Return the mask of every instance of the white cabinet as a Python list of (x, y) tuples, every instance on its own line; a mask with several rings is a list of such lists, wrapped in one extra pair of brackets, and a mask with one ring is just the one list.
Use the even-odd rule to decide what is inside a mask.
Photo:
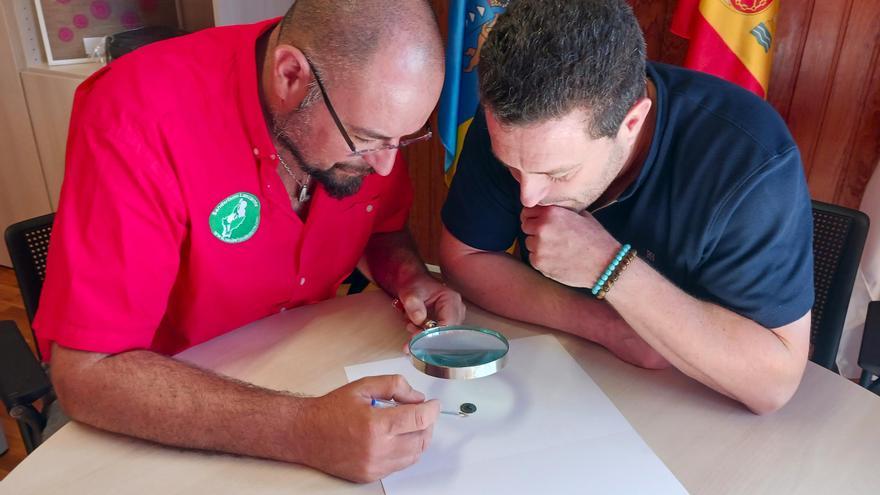
[[(0, 230), (4, 230), (10, 224), (50, 212), (51, 208), (23, 88), (19, 76), (19, 70), (24, 64), (23, 50), (14, 21), (9, 16), (9, 3), (0, 8)], [(5, 245), (0, 250), (0, 264), (9, 266), (10, 262)]]
[(64, 67), (64, 70), (43, 68), (30, 68), (22, 71), (21, 76), (37, 146), (39, 151), (40, 160), (52, 211), (57, 209), (64, 171), (66, 144), (70, 117), (75, 90), (81, 82), (99, 68), (99, 64), (78, 64)]
[[(67, 135), (74, 94), (78, 85), (101, 66), (95, 63), (58, 66), (46, 66), (41, 50), (39, 30), (34, 16), (32, 0), (0, 0), (0, 231), (13, 223), (54, 211), (57, 207), (63, 178)], [(192, 31), (215, 25), (248, 23), (283, 15), (294, 0), (177, 0), (184, 30)], [(11, 264), (5, 246), (0, 249), (0, 266)]]

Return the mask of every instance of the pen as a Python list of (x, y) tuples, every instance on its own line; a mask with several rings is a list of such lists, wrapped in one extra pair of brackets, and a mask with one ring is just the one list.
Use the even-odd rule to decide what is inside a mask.
[[(400, 404), (397, 402), (388, 400), (372, 398), (371, 401), (371, 406), (373, 407), (384, 408), (395, 407)], [(441, 410), (440, 412), (441, 414), (452, 415), (462, 417), (466, 417), (470, 415), (461, 411), (451, 411)]]

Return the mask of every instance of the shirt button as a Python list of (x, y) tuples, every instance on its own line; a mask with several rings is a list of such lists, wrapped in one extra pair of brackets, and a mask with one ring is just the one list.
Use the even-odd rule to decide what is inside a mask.
[(253, 153), (255, 156), (259, 156), (260, 153), (258, 148), (256, 147), (253, 148)]
[(283, 313), (288, 310), (287, 309), (286, 307), (281, 307), (281, 310), (280, 308), (279, 313)]
[(372, 212), (374, 208), (372, 204), (366, 206), (366, 212), (368, 213)]
[(276, 159), (276, 155), (275, 154), (271, 154), (270, 157), (271, 160), (275, 160)]
[(305, 285), (306, 281), (306, 279), (307, 278), (304, 277), (300, 278), (299, 283), (301, 286)]

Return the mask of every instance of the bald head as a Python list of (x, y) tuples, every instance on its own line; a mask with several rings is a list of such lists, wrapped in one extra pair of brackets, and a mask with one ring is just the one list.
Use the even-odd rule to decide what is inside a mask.
[(443, 64), (443, 47), (435, 16), (427, 0), (399, 0), (391, 3), (386, 0), (297, 0), (282, 20), (279, 43), (288, 43), (305, 51), (319, 66), (335, 72), (361, 68), (372, 63), (383, 52), (394, 52), (394, 57), (409, 65), (438, 66)]
[(260, 55), (262, 96), (278, 149), (290, 152), (291, 161), (295, 160), (330, 191), (337, 185), (358, 182), (362, 176), (349, 171), (367, 171), (387, 176), (393, 168), (396, 154), (393, 148), (405, 138), (427, 135), (426, 124), (441, 92), (444, 70), (442, 41), (434, 14), (427, 0), (298, 0), (280, 23), (265, 40), (265, 55)]

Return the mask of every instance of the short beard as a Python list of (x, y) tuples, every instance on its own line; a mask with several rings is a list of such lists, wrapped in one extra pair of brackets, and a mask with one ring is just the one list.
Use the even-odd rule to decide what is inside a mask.
[[(322, 185), (328, 195), (336, 199), (341, 199), (356, 194), (361, 188), (364, 178), (374, 172), (370, 166), (358, 166), (342, 162), (338, 162), (326, 170), (309, 161), (290, 136), (299, 136), (298, 128), (309, 124), (309, 119), (304, 110), (310, 106), (311, 102), (303, 107), (302, 103), (299, 108), (283, 120), (274, 115), (272, 133), (280, 144), (288, 150), (297, 162), (299, 168)], [(300, 116), (299, 121), (295, 127), (291, 123), (295, 116)], [(346, 174), (344, 176), (341, 172), (356, 172), (352, 175)]]
[[(372, 168), (369, 171), (363, 172), (348, 164), (342, 163), (337, 163), (327, 170), (323, 170), (315, 168), (302, 161), (299, 162), (302, 169), (321, 184), (330, 196), (336, 199), (341, 199), (355, 194), (359, 191), (366, 176), (372, 173)], [(344, 170), (357, 171), (355, 175), (340, 176), (339, 173)], [(301, 160), (298, 156), (297, 160)]]
[(604, 174), (599, 183), (599, 185), (596, 189), (589, 191), (584, 194), (584, 210), (600, 198), (615, 180), (622, 170), (626, 157), (626, 151), (624, 146), (616, 142), (613, 145), (611, 152), (603, 170)]
[(584, 211), (602, 196), (616, 178), (622, 169), (626, 156), (626, 151), (623, 145), (614, 143), (610, 154), (602, 170), (603, 176), (597, 181), (595, 186), (581, 192), (575, 193), (568, 197), (549, 198), (541, 202), (540, 205), (545, 206), (553, 205), (568, 209), (575, 212), (580, 213)]

